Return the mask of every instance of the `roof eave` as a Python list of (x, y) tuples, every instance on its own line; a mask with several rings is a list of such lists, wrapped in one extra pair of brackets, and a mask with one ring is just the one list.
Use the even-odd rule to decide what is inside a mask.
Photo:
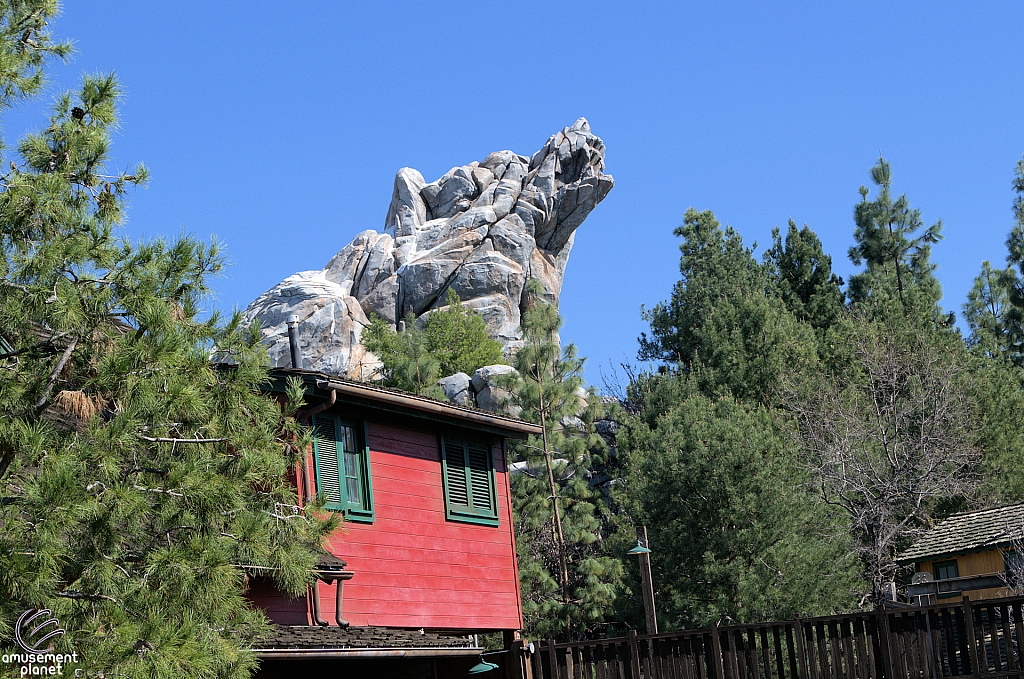
[(321, 372), (283, 368), (275, 368), (272, 373), (279, 376), (297, 375), (314, 384), (317, 389), (336, 391), (339, 395), (371, 407), (383, 407), (387, 410), (419, 417), (443, 418), (465, 426), (474, 426), (485, 429), (509, 438), (525, 439), (529, 435), (541, 435), (542, 429), (539, 425), (499, 414), (441, 402), (427, 397), (387, 389), (362, 383), (342, 381), (333, 376)]
[(333, 649), (325, 648), (303, 649), (294, 648), (282, 649), (252, 649), (262, 659), (282, 658), (291, 659), (333, 659), (356, 658), (413, 658), (436, 657), (472, 657), (478, 655), (485, 649), (478, 647), (444, 648), (422, 647), (424, 648), (351, 648)]
[(906, 556), (896, 559), (895, 563), (898, 565), (909, 565), (917, 562), (926, 561), (933, 561), (939, 559), (966, 555), (981, 552), (1002, 549), (1012, 546), (1012, 541), (1006, 540), (958, 550), (929, 553), (913, 556)]

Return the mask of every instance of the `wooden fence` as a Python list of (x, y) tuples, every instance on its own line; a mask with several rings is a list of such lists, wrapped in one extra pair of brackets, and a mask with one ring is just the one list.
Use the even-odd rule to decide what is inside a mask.
[(976, 679), (1024, 679), (1024, 661), (1020, 644), (1024, 639), (1024, 596), (971, 602), (965, 599), (935, 605), (771, 623), (731, 626), (649, 635), (636, 635), (575, 643), (541, 642), (527, 661), (532, 679), (938, 679), (942, 677), (972, 677)]

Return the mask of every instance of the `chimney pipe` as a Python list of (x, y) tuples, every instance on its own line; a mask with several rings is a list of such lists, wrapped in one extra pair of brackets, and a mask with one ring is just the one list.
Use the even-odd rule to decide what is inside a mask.
[(289, 315), (286, 320), (288, 326), (288, 330), (292, 368), (299, 369), (303, 369), (299, 344), (298, 329), (298, 315)]

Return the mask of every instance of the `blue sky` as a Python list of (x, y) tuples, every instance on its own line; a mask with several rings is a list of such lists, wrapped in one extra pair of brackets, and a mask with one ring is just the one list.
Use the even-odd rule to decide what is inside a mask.
[(500, 148), (531, 155), (550, 135), (583, 115), (607, 145), (607, 168), (617, 185), (579, 230), (562, 297), (563, 335), (589, 357), (588, 379), (599, 383), (598, 367), (635, 358), (637, 335), (645, 328), (638, 309), (667, 297), (678, 276), (678, 244), (671, 232), (688, 206), (711, 210), (763, 250), (775, 225), (807, 223), (818, 233), (841, 276), (855, 271), (844, 254), (852, 243), (852, 208), (880, 152), (892, 162), (896, 190), (907, 195), (929, 223), (942, 219), (945, 240), (933, 249), (947, 309), (959, 310), (983, 259), (1002, 265), (1010, 226), (1013, 168), (1024, 152), (1023, 5), (1015, 3), (890, 2), (828, 3), (539, 3), (139, 2), (93, 0), (68, 3), (54, 33), (75, 40), (77, 52), (68, 65), (53, 65), (50, 92), (4, 119), (7, 143), (38, 123), (54, 91), (75, 85), (82, 73), (115, 70), (124, 84), (123, 124), (113, 153), (120, 168), (143, 160), (152, 170), (152, 185), (132, 197), (127, 233), (135, 239), (189, 232), (222, 240), (233, 266), (215, 284), (218, 308), (242, 307), (290, 273), (321, 267), (360, 230), (382, 228), (396, 170), (414, 166), (429, 180)]

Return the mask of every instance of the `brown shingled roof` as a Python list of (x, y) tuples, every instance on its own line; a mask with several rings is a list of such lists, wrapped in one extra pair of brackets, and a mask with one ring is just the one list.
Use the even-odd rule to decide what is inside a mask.
[(399, 406), (409, 411), (449, 416), (466, 423), (474, 422), (478, 425), (488, 425), (502, 431), (504, 435), (523, 439), (528, 434), (541, 435), (541, 426), (504, 413), (493, 412), (407, 392), (389, 387), (360, 382), (318, 371), (287, 368), (271, 368), (271, 375), (280, 377), (297, 376), (313, 381), (320, 389), (338, 391), (341, 398), (349, 397), (358, 400), (363, 398), (380, 405), (387, 403)]
[(307, 651), (336, 652), (340, 655), (361, 650), (387, 651), (405, 649), (404, 655), (416, 655), (409, 650), (439, 650), (448, 649), (454, 654), (475, 655), (482, 651), (469, 636), (453, 636), (409, 630), (378, 627), (351, 627), (347, 628), (310, 626), (295, 626), (275, 625), (272, 634), (258, 645), (256, 652), (267, 658), (290, 651)]
[(330, 553), (325, 553), (318, 556), (316, 566), (318, 570), (327, 571), (344, 571), (348, 563), (343, 560)]
[(921, 536), (912, 546), (899, 556), (898, 563), (907, 563), (942, 556), (1009, 546), (1012, 540), (1021, 538), (1024, 534), (1024, 503), (962, 513), (952, 515)]

